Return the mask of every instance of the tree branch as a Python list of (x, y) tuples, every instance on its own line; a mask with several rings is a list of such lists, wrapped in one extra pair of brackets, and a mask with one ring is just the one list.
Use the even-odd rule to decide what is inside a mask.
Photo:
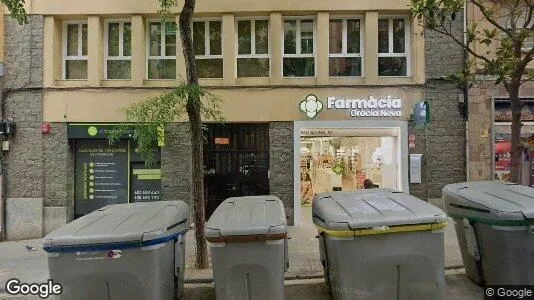
[(472, 3), (478, 7), (483, 15), (484, 15), (485, 19), (500, 30), (504, 32), (509, 36), (512, 37), (513, 35), (513, 33), (512, 32), (501, 25), (489, 15), (486, 9), (483, 4), (482, 4), (476, 0), (471, 0)]
[(443, 30), (440, 30), (436, 28), (432, 29), (433, 30), (437, 32), (450, 37), (455, 43), (459, 45), (464, 49), (466, 50), (472, 55), (476, 58), (483, 60), (488, 63), (492, 62), (487, 58), (477, 53), (467, 45), (464, 44), (463, 41), (458, 40), (452, 33), (447, 31), (447, 30), (442, 23), (441, 28), (442, 26)]
[(524, 0), (525, 4), (528, 6), (528, 10), (527, 17), (523, 25), (523, 29), (526, 29), (532, 20), (533, 12), (534, 8), (534, 5), (527, 3), (530, 1), (528, 0)]

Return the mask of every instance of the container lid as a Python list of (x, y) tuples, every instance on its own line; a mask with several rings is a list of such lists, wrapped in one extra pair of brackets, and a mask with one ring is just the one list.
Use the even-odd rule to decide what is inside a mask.
[(534, 188), (511, 183), (506, 183), (499, 181), (479, 181), (477, 182), (468, 182), (446, 185), (443, 190), (443, 196), (449, 213), (458, 214), (468, 216), (474, 215), (478, 216), (485, 214), (494, 219), (510, 220), (513, 219), (534, 219)]
[(370, 189), (347, 192), (331, 192), (319, 194), (314, 197), (312, 209), (313, 213), (313, 220), (316, 225), (328, 230), (352, 230), (388, 226), (395, 226), (419, 224), (441, 223), (446, 221), (446, 214), (440, 209), (426, 202), (412, 196), (404, 193), (381, 189)]
[(287, 234), (287, 224), (284, 207), (282, 202), (278, 197), (269, 195), (267, 196), (250, 196), (229, 198), (219, 205), (210, 218), (206, 226), (205, 235), (207, 239), (212, 238), (232, 236), (273, 235)]
[(189, 227), (189, 207), (184, 201), (160, 201), (158, 202), (144, 202), (110, 205), (97, 210), (59, 228), (48, 234), (43, 241), (43, 247), (52, 251), (57, 247), (87, 245), (95, 245), (112, 244), (128, 242), (140, 242), (152, 240), (187, 231)]

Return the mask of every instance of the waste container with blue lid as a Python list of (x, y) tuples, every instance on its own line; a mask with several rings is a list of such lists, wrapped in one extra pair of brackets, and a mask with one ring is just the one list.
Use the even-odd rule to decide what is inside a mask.
[(447, 216), (442, 210), (426, 202), (407, 194), (390, 190), (375, 189), (346, 192), (333, 192), (317, 194), (313, 200), (313, 222), (318, 227), (320, 252), (327, 282), (334, 299), (443, 299), (444, 277), (444, 239), (443, 230), (446, 225)]
[(205, 234), (206, 240), (210, 242), (211, 254), (216, 294), (216, 299), (232, 299), (279, 300), (284, 299), (284, 274), (288, 267), (287, 236), (287, 224), (283, 202), (277, 196), (246, 196), (229, 198), (219, 205), (206, 224)]
[(511, 183), (506, 183), (499, 181), (479, 181), (453, 184), (448, 185), (443, 188), (442, 196), (448, 213), (453, 219), (465, 269), (468, 277), (480, 285), (534, 285), (534, 225), (534, 188)]
[(48, 254), (48, 261), (50, 276), (56, 283), (60, 283), (63, 287), (62, 299), (170, 299), (181, 298), (183, 291), (183, 284), (185, 249), (185, 234), (189, 228), (189, 206), (183, 201), (160, 201), (110, 205), (99, 209), (53, 231), (43, 239), (43, 248)]

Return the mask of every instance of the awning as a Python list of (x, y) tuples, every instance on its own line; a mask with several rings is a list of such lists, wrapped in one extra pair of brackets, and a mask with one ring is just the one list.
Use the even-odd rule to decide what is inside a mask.
[[(497, 137), (509, 137), (511, 134), (511, 123), (507, 122), (503, 123), (495, 123), (494, 129), (496, 138)], [(521, 128), (521, 137), (524, 138), (528, 138), (534, 135), (534, 124), (524, 124)]]

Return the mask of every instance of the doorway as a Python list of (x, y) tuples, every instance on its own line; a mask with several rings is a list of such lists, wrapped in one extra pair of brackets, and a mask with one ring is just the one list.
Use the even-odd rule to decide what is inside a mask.
[(371, 121), (323, 122), (296, 122), (295, 131), (295, 220), (300, 220), (302, 224), (311, 224), (312, 204), (313, 198), (316, 194), (334, 191), (349, 191), (363, 189), (365, 184), (371, 185), (375, 187), (386, 188), (408, 192), (407, 165), (407, 142), (403, 137), (407, 135), (407, 127), (405, 122), (399, 121)]
[(226, 124), (210, 124), (206, 125), (204, 145), (204, 178), (206, 209), (206, 219), (208, 219), (218, 206), (226, 199), (230, 197), (262, 195), (266, 195), (270, 192), (268, 175), (269, 165), (269, 123)]

